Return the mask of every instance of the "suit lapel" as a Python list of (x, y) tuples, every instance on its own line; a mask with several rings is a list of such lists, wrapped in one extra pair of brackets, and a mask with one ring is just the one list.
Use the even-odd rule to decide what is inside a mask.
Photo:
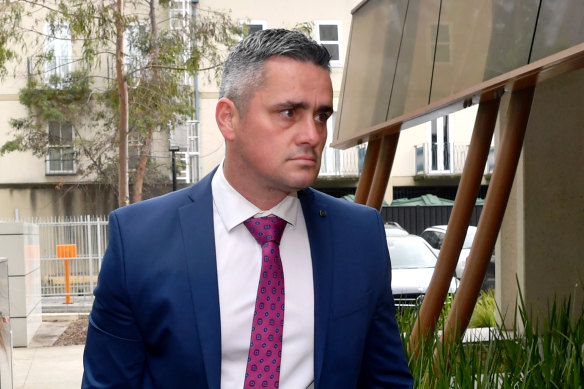
[(213, 222), (213, 207), (211, 187), (213, 172), (196, 185), (192, 187), (190, 197), (194, 202), (183, 207), (179, 211), (186, 259), (199, 338), (209, 388), (220, 388), (221, 360), (221, 351), (220, 318), (215, 246)]
[(324, 359), (326, 334), (330, 318), (333, 263), (333, 248), (330, 222), (325, 205), (316, 201), (314, 193), (310, 188), (299, 192), (299, 197), (302, 207), (307, 229), (311, 250), (313, 273), (314, 293), (315, 327), (314, 343), (315, 383), (318, 385)]

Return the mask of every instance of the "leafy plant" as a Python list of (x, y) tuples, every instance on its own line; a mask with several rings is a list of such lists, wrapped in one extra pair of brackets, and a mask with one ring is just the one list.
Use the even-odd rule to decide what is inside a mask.
[[(551, 302), (545, 320), (537, 321), (536, 317), (531, 315), (520, 292), (519, 300), (515, 309), (515, 321), (512, 328), (508, 329), (497, 323), (491, 329), (491, 340), (483, 342), (464, 342), (460, 339), (447, 349), (440, 342), (440, 332), (423, 342), (418, 349), (418, 353), (408, 353), (409, 366), (415, 381), (414, 388), (478, 388), (508, 389), (525, 388), (584, 388), (584, 304), (575, 307), (571, 298)], [(416, 309), (398, 310), (398, 319), (404, 347), (408, 344), (411, 331), (418, 313)], [(485, 307), (478, 310), (490, 311), (495, 304), (493, 291), (481, 294), (481, 303)]]
[(489, 289), (488, 291), (482, 291), (478, 299), (470, 320), (469, 328), (486, 327), (495, 327), (496, 323), (495, 316), (496, 304), (495, 297), (495, 293), (493, 289)]

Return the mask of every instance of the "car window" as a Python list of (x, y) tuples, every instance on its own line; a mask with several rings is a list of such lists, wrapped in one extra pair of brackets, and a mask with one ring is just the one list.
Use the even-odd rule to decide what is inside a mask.
[(435, 255), (429, 247), (419, 238), (415, 239), (405, 238), (400, 239), (396, 238), (387, 238), (391, 264), (393, 269), (422, 268), (435, 267), (437, 259)]
[(437, 231), (424, 231), (420, 236), (424, 239), (435, 249), (440, 250), (441, 247), (444, 239), (445, 234)]

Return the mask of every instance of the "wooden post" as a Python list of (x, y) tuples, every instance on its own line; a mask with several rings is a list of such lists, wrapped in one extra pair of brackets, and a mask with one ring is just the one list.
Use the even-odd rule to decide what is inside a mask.
[(467, 157), (452, 212), (450, 217), (446, 234), (432, 278), (421, 307), (410, 338), (410, 351), (417, 351), (422, 340), (419, 336), (425, 338), (433, 335), (435, 327), (441, 313), (451, 280), (453, 276), (473, 211), (488, 156), (496, 122), (499, 107), (500, 99), (495, 99), (480, 103), (477, 114)]
[(377, 163), (377, 168), (374, 174), (373, 180), (366, 204), (379, 210), (381, 209), (384, 195), (386, 191), (399, 139), (400, 133), (398, 128), (398, 131), (392, 134), (383, 137)]
[(76, 252), (76, 244), (64, 244), (60, 245), (57, 245), (57, 258), (63, 258), (64, 262), (65, 298), (65, 304), (71, 304), (70, 276), (70, 265), (69, 260), (77, 257)]
[(532, 86), (512, 93), (509, 105), (507, 127), (503, 132), (500, 146), (496, 157), (495, 166), (474, 240), (460, 285), (455, 297), (444, 331), (443, 339), (446, 346), (462, 336), (467, 327), (479, 294), (480, 290), (501, 225), (520, 157), (534, 93), (536, 87)]
[(367, 149), (361, 174), (357, 187), (354, 202), (361, 204), (366, 204), (371, 187), (380, 149), (381, 141), (379, 138), (368, 142)]

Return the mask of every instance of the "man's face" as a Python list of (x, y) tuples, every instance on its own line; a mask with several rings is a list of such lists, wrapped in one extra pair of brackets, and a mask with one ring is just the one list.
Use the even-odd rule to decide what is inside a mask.
[(239, 192), (246, 192), (247, 188), (241, 188), (242, 184), (263, 190), (289, 193), (310, 186), (318, 175), (322, 152), (327, 136), (326, 122), (332, 113), (332, 84), (327, 70), (310, 63), (300, 62), (286, 57), (274, 57), (264, 63), (264, 79), (261, 87), (252, 94), (246, 114), (238, 116), (234, 123), (233, 139), (228, 142), (226, 160), (226, 177)]

